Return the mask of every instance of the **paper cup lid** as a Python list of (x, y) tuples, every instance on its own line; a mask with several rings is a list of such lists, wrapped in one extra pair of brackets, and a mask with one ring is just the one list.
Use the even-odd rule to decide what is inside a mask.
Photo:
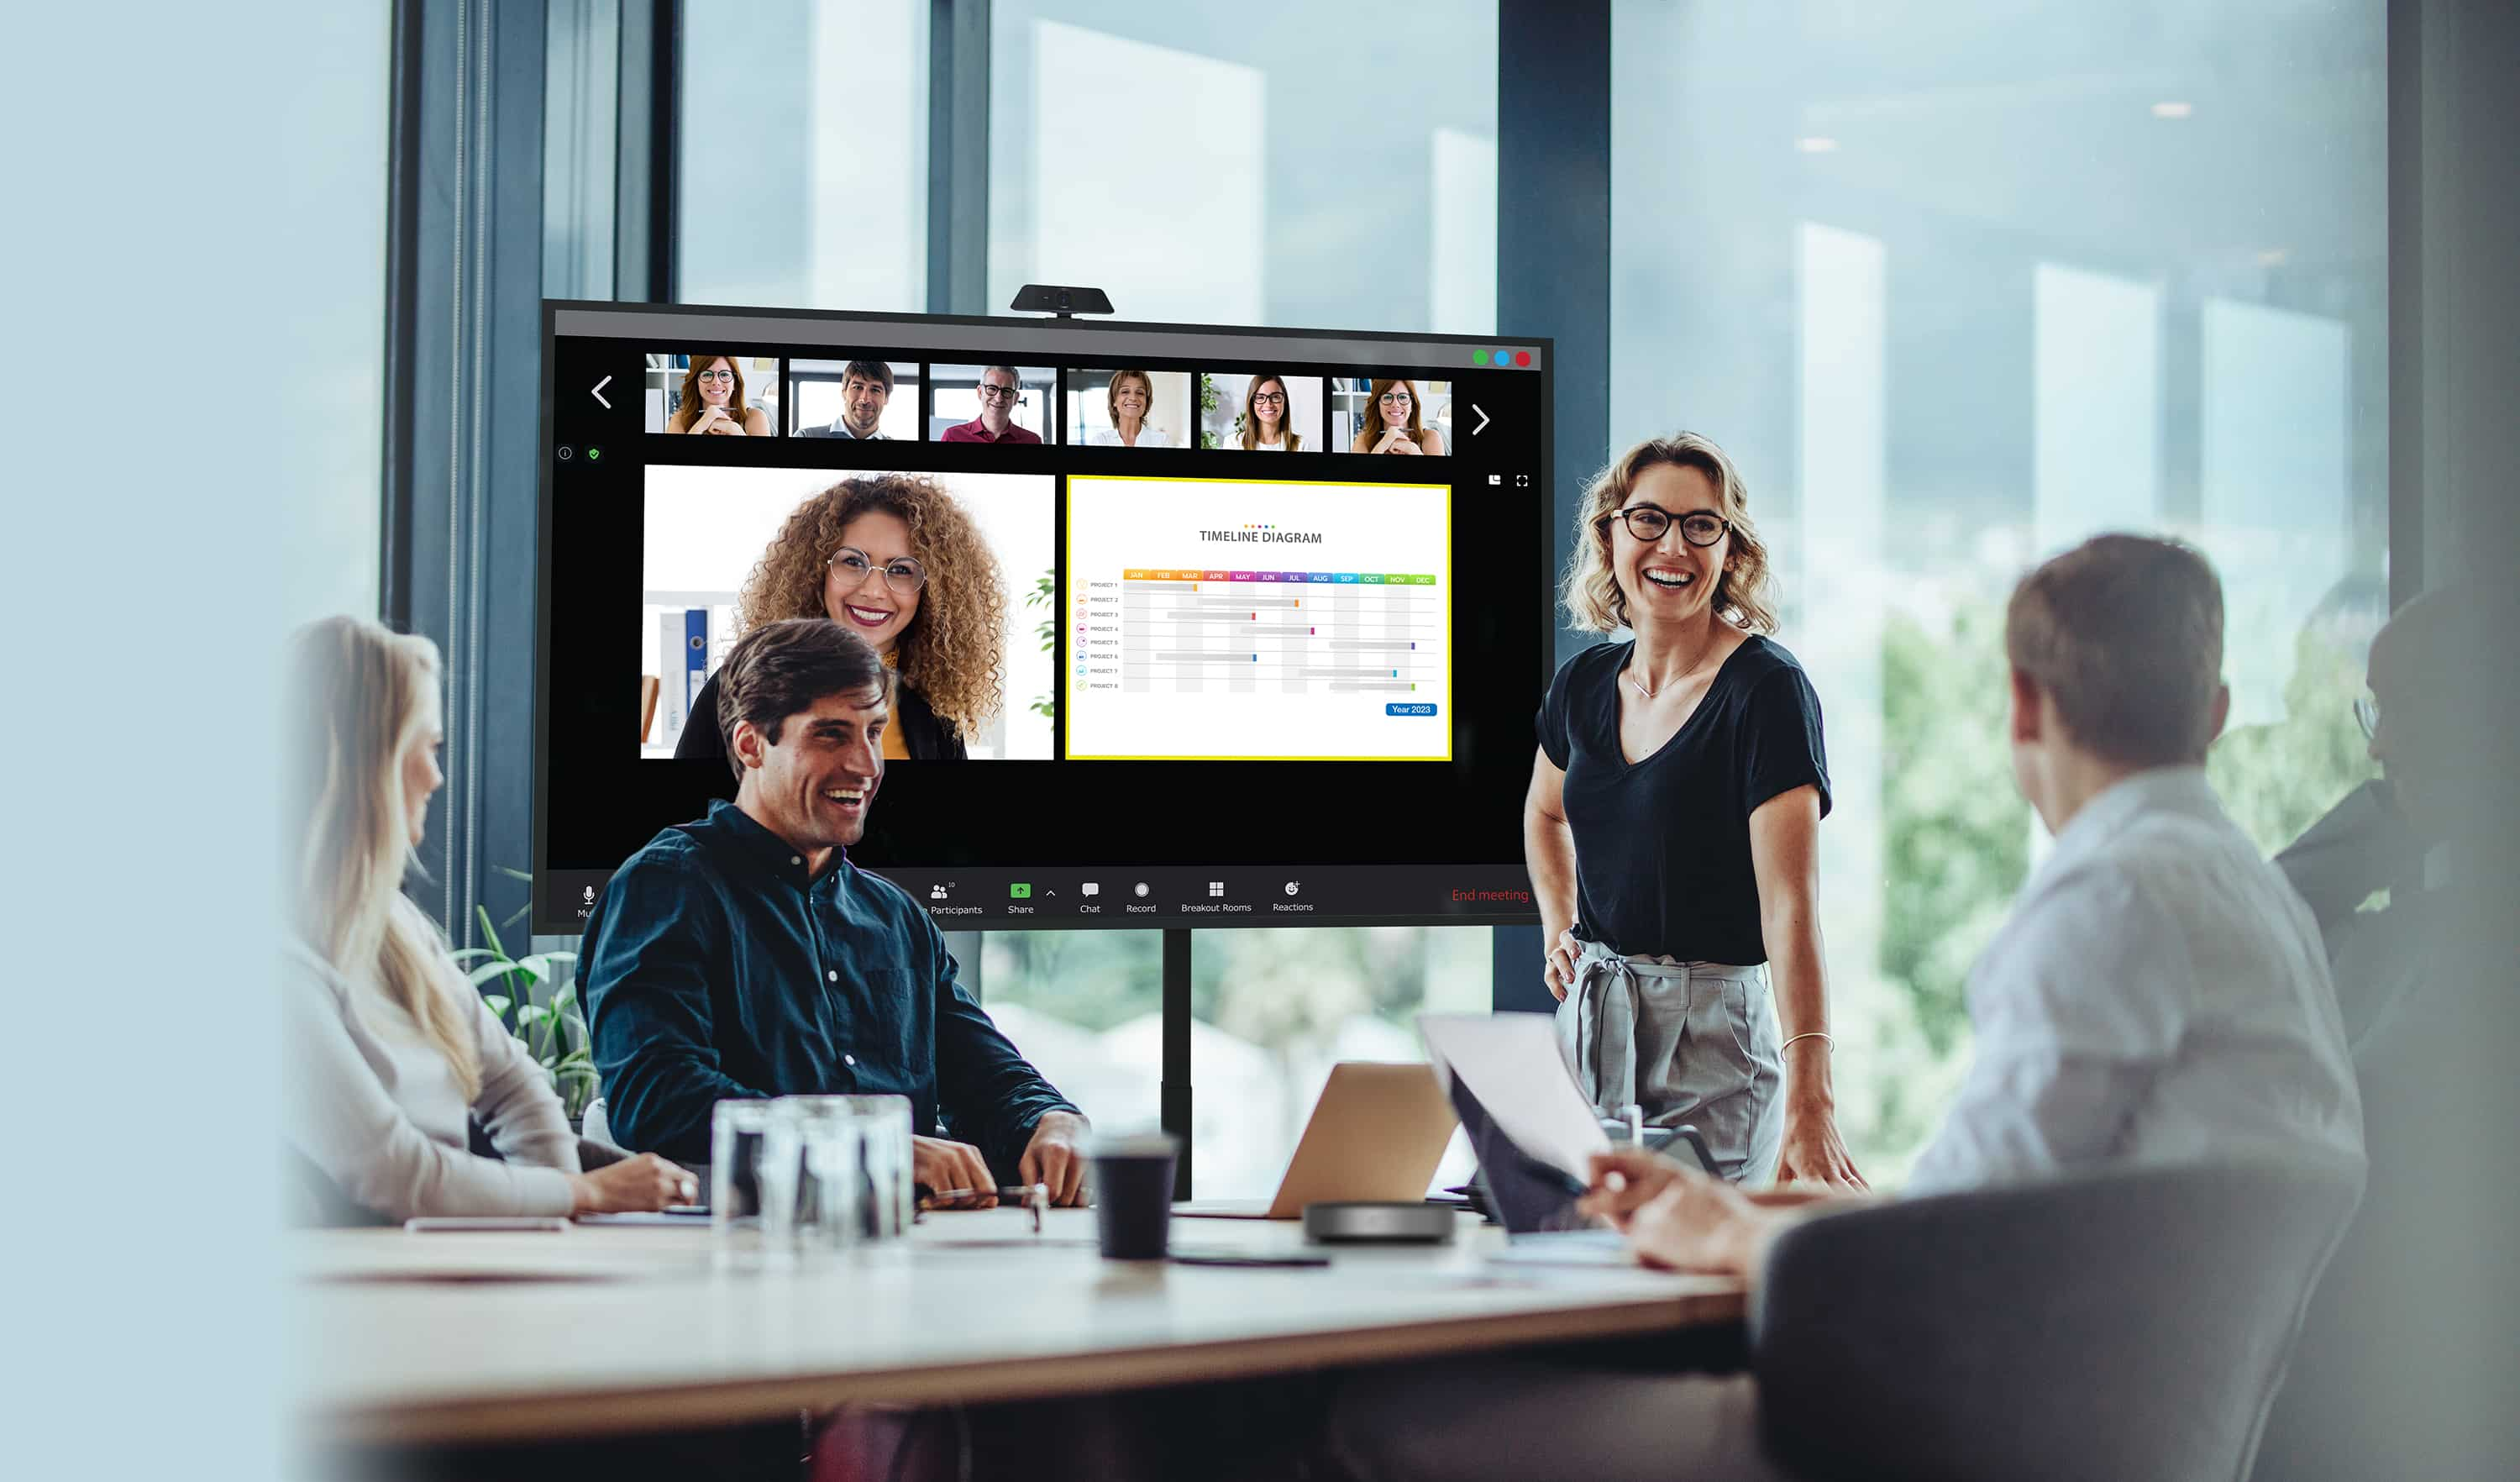
[(1149, 1157), (1178, 1155), (1179, 1139), (1163, 1131), (1142, 1130), (1105, 1133), (1096, 1133), (1088, 1139), (1086, 1153), (1091, 1157)]

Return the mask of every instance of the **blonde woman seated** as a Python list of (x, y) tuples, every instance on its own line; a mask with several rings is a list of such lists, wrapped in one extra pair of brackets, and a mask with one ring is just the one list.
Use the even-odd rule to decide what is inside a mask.
[(1372, 382), (1372, 397), (1365, 424), (1351, 444), (1351, 453), (1440, 456), (1448, 452), (1440, 433), (1422, 426), (1420, 401), (1413, 381), (1405, 380), (1376, 380)]
[(690, 366), (679, 394), (677, 410), (666, 426), (667, 432), (682, 434), (769, 436), (774, 434), (766, 411), (748, 404), (742, 376), (735, 360), (725, 355), (691, 355)]
[(1150, 377), (1144, 370), (1126, 369), (1114, 373), (1107, 390), (1107, 410), (1113, 427), (1092, 432), (1087, 439), (1088, 446), (1114, 446), (1169, 448), (1175, 445), (1170, 435), (1161, 428), (1150, 426), (1146, 420), (1151, 407), (1153, 390)]
[[(437, 651), (427, 639), (393, 634), (374, 622), (336, 616), (299, 630), (290, 652), (292, 773), (285, 781), (283, 824), (291, 873), (285, 889), (293, 935), (283, 950), (282, 1020), (289, 1083), (283, 1141), (327, 1187), (311, 1190), (331, 1215), (346, 1200), (357, 1216), (554, 1215), (653, 1210), (697, 1197), (697, 1182), (681, 1168), (648, 1153), (583, 1172), (580, 1145), (543, 1070), (507, 1032), (453, 959), (434, 925), (400, 888), (424, 832), (428, 800), (441, 784)], [(505, 1161), (470, 1152), (468, 1119), (478, 1119)]]
[(1247, 384), (1242, 415), (1239, 421), (1238, 446), (1247, 451), (1300, 452), (1301, 436), (1291, 428), (1289, 393), (1282, 378), (1274, 374), (1258, 374)]

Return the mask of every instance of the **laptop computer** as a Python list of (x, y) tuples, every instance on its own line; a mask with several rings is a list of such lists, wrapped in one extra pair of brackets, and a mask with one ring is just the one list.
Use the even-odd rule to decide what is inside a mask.
[(1173, 1205), (1175, 1216), (1299, 1220), (1306, 1204), (1319, 1201), (1418, 1201), (1424, 1197), (1456, 1125), (1455, 1113), (1429, 1067), (1420, 1063), (1341, 1062), (1333, 1066), (1274, 1197), (1267, 1200), (1192, 1200)]

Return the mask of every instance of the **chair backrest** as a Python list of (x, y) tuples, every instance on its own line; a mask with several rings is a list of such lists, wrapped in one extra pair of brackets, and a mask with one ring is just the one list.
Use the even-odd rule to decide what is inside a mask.
[(2244, 1479), (2307, 1299), (2357, 1199), (2359, 1182), (2331, 1170), (2217, 1166), (2113, 1172), (1981, 1191), (1903, 1200), (1806, 1221), (1778, 1239), (1751, 1304), (1750, 1335), (1768, 1449), (1799, 1477), (2067, 1480)]

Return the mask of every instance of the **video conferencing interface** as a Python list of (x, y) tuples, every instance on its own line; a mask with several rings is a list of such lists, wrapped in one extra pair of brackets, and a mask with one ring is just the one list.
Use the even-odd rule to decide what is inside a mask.
[(551, 302), (547, 306), (535, 926), (575, 931), (612, 869), (653, 835), (735, 794), (711, 677), (749, 625), (786, 617), (828, 618), (867, 638), (895, 672), (886, 764), (851, 860), (913, 892), (946, 929), (1195, 926), (1532, 920), (1518, 823), (1548, 662), (1547, 343), (1046, 320), (890, 317)]

